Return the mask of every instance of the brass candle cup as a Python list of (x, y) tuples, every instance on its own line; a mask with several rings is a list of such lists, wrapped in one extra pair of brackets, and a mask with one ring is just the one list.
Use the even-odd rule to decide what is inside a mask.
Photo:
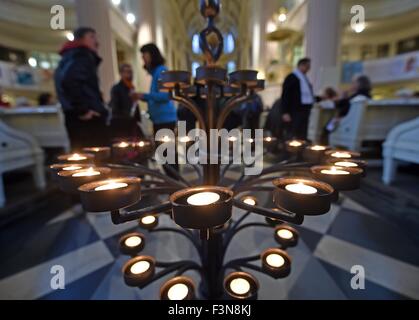
[[(291, 257), (284, 251), (280, 249), (275, 248), (271, 248), (266, 250), (261, 254), (262, 268), (265, 272), (271, 276), (276, 279), (285, 278), (290, 274), (291, 270)], [(281, 261), (275, 261), (272, 257), (273, 255), (276, 259)], [(280, 265), (278, 264), (281, 262), (283, 263)], [(275, 265), (276, 262), (278, 265)]]
[(182, 300), (186, 301), (187, 300), (194, 300), (195, 298), (195, 286), (193, 280), (188, 277), (183, 276), (179, 276), (169, 280), (165, 283), (163, 285), (160, 290), (160, 299), (163, 300), (174, 300), (172, 296), (171, 295), (171, 289), (173, 288), (177, 285), (183, 285), (187, 288), (187, 292), (186, 295), (182, 295)]
[(82, 185), (93, 182), (99, 180), (107, 178), (111, 172), (111, 169), (104, 167), (90, 167), (79, 170), (73, 171), (60, 171), (58, 174), (58, 182), (60, 189), (64, 192), (68, 193), (77, 194), (78, 192), (78, 188)]
[[(108, 180), (102, 180), (82, 185), (78, 189), (80, 194), (83, 207), (88, 212), (100, 212), (113, 211), (129, 207), (137, 203), (141, 200), (141, 179), (134, 177), (129, 177), (125, 178), (121, 178)], [(127, 185), (123, 187), (114, 189), (97, 190), (113, 183)]]
[[(122, 269), (125, 285), (132, 287), (140, 287), (143, 285), (153, 277), (155, 273), (155, 266), (156, 262), (154, 258), (149, 256), (140, 256), (133, 258), (126, 262)], [(133, 266), (138, 263), (143, 263), (147, 266), (148, 264), (148, 270), (140, 270), (144, 272), (134, 273), (132, 269)]]
[[(359, 189), (361, 180), (362, 178), (363, 170), (358, 168), (348, 168), (329, 166), (315, 166), (310, 169), (315, 178), (326, 183), (330, 184), (335, 189), (339, 191), (347, 191)], [(321, 172), (334, 170), (339, 171), (348, 172), (348, 174), (326, 174)]]

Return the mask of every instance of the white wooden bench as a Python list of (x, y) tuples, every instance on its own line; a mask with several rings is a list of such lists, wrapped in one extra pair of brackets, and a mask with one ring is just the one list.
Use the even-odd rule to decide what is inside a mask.
[(324, 128), (335, 113), (335, 109), (324, 109), (318, 104), (314, 104), (310, 117), (308, 131), (308, 139), (315, 143), (319, 143), (321, 138), (322, 133)]
[(6, 109), (0, 109), (0, 120), (4, 121), (7, 125), (16, 129), (27, 133), (33, 136), (41, 147), (46, 148), (62, 148), (66, 152), (70, 151), (70, 143), (65, 126), (64, 116), (60, 106), (45, 106), (41, 107), (25, 107)]
[(419, 163), (419, 118), (400, 124), (391, 131), (383, 145), (383, 151), (384, 163), (382, 181), (388, 185), (394, 181), (396, 174), (398, 162), (403, 161), (414, 163)]
[(6, 202), (3, 180), (3, 173), (24, 168), (31, 168), (36, 185), (40, 190), (46, 187), (44, 164), (44, 155), (43, 151), (39, 146), (35, 139), (30, 135), (10, 127), (0, 120), (0, 207), (4, 206)]
[(401, 100), (378, 100), (380, 101), (366, 100), (365, 98), (352, 101), (350, 111), (341, 121), (337, 129), (330, 134), (330, 144), (335, 147), (344, 147), (356, 151), (362, 151), (362, 143), (368, 141), (384, 141), (391, 130), (396, 126), (402, 123), (415, 118), (419, 116), (419, 99)]

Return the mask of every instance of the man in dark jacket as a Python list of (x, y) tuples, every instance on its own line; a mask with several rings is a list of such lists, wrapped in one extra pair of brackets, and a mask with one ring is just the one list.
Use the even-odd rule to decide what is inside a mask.
[(143, 135), (136, 121), (141, 122), (141, 115), (137, 101), (134, 100), (135, 88), (133, 82), (133, 70), (130, 64), (122, 64), (119, 69), (121, 80), (112, 87), (110, 105), (112, 112), (111, 130), (113, 138), (137, 138)]
[(306, 76), (310, 69), (310, 58), (304, 58), (299, 61), (296, 69), (292, 73), (288, 75), (284, 81), (282, 95), (281, 99), (282, 117), (283, 122), (290, 125), (291, 134), (291, 138), (295, 138), (305, 140), (307, 139), (308, 126), (311, 109), (315, 101), (312, 86)]
[(60, 52), (62, 59), (55, 73), (55, 82), (58, 98), (62, 106), (65, 116), (66, 125), (73, 149), (77, 150), (84, 147), (93, 146), (102, 146), (108, 144), (107, 134), (106, 119), (108, 113), (103, 101), (99, 86), (99, 81), (97, 73), (101, 60), (97, 52), (99, 44), (98, 43), (95, 30), (91, 28), (83, 27), (76, 30), (74, 33), (75, 40), (66, 43)]

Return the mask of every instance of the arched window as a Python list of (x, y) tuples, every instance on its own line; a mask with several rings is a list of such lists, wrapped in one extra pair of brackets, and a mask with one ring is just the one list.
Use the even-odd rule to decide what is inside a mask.
[(233, 52), (235, 49), (235, 41), (234, 37), (232, 33), (228, 33), (226, 37), (225, 36), (224, 52), (228, 54)]
[(199, 34), (194, 34), (192, 38), (192, 49), (193, 53), (198, 54), (202, 53), (201, 52), (199, 41)]
[(196, 77), (196, 71), (197, 69), (200, 65), (200, 63), (195, 61), (196, 62), (192, 62), (191, 69), (193, 78), (194, 77)]
[(236, 71), (236, 62), (234, 61), (229, 61), (227, 65), (228, 74), (229, 73)]

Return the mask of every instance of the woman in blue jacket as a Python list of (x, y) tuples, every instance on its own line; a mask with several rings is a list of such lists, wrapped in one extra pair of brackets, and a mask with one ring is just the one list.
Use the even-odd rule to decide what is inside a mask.
[(173, 130), (176, 128), (177, 116), (177, 112), (173, 102), (171, 101), (168, 93), (159, 91), (158, 85), (158, 81), (161, 77), (161, 73), (168, 70), (165, 65), (165, 61), (158, 48), (155, 44), (151, 43), (144, 46), (140, 49), (144, 63), (144, 67), (152, 77), (152, 81), (150, 91), (148, 94), (139, 94), (139, 98), (143, 101), (147, 102), (148, 106), (148, 112), (153, 123), (154, 130), (155, 134), (159, 129), (169, 129)]
[[(170, 99), (169, 93), (159, 91), (158, 82), (161, 77), (161, 73), (162, 73), (168, 70), (165, 64), (165, 60), (156, 45), (152, 43), (149, 44), (145, 45), (140, 49), (144, 63), (144, 67), (152, 77), (152, 81), (150, 91), (148, 94), (138, 94), (138, 98), (143, 101), (147, 102), (148, 106), (148, 112), (153, 123), (154, 135), (161, 129), (171, 129), (174, 133), (177, 125), (177, 111), (174, 104)], [(178, 165), (171, 165), (172, 168), (178, 171)], [(173, 175), (165, 168), (167, 174), (173, 177)]]

